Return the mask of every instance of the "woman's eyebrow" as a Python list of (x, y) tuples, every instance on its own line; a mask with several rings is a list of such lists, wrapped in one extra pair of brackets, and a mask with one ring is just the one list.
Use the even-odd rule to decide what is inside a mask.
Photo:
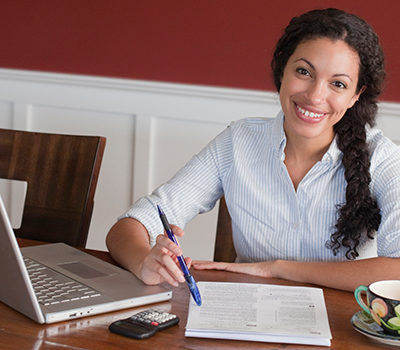
[[(308, 65), (314, 70), (315, 70), (315, 68), (313, 64), (311, 62), (304, 58), (300, 58), (294, 61), (295, 63), (301, 61), (303, 61)], [(338, 74), (334, 74), (333, 77), (346, 77), (352, 81), (353, 79), (348, 74), (344, 73), (336, 73)]]
[(304, 58), (300, 58), (294, 61), (295, 63), (300, 61), (304, 61), (306, 63), (314, 70), (315, 70), (315, 68), (313, 64), (306, 59)]
[(339, 73), (332, 76), (335, 77), (347, 77), (350, 81), (354, 81), (353, 80), (350, 75), (349, 75), (345, 73)]

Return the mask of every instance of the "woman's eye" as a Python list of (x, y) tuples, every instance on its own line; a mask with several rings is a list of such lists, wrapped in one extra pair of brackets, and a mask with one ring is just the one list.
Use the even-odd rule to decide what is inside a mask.
[(309, 76), (310, 74), (308, 70), (304, 68), (298, 68), (297, 67), (296, 72), (302, 75), (307, 75)]
[(343, 82), (339, 81), (335, 81), (334, 83), (333, 81), (333, 85), (338, 88), (343, 89), (347, 88), (347, 87)]

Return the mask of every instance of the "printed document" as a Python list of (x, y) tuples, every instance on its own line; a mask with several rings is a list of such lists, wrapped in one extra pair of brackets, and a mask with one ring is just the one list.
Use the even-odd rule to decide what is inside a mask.
[(318, 345), (329, 346), (332, 339), (322, 288), (298, 287), (263, 284), (212, 282), (197, 282), (203, 301), (202, 306), (198, 306), (190, 299), (188, 319), (186, 327), (185, 335), (189, 337), (196, 337), (230, 339)]

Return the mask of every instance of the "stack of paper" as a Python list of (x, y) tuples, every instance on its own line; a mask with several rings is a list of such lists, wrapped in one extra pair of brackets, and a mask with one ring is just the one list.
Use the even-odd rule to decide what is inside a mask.
[(185, 335), (189, 337), (196, 337), (228, 339), (318, 345), (329, 346), (332, 339), (322, 289), (306, 287), (293, 287), (263, 284), (225, 283), (217, 282), (199, 282), (198, 286), (202, 297), (203, 303), (201, 307), (197, 306), (191, 298)]

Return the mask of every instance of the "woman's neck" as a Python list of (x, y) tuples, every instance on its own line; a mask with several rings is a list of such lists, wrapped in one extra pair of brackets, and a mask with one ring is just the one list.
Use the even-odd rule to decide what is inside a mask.
[(293, 130), (284, 126), (284, 130), (286, 135), (286, 140), (285, 155), (300, 162), (305, 161), (313, 160), (315, 162), (321, 160), (323, 156), (329, 148), (335, 135), (333, 128), (324, 132), (316, 137), (308, 137), (300, 135)]
[(319, 144), (315, 144), (315, 142), (304, 142), (300, 143), (298, 142), (294, 142), (288, 139), (286, 144), (285, 151), (285, 158), (287, 159), (289, 158), (299, 163), (303, 162), (308, 163), (311, 161), (315, 163), (321, 160), (324, 155), (329, 148), (330, 144), (324, 144), (323, 146)]
[(287, 141), (285, 149), (285, 164), (296, 191), (299, 184), (304, 177), (315, 164), (320, 161), (328, 149), (333, 139), (334, 138), (323, 140), (326, 142), (321, 142), (321, 140), (310, 139), (298, 137), (287, 137)]

